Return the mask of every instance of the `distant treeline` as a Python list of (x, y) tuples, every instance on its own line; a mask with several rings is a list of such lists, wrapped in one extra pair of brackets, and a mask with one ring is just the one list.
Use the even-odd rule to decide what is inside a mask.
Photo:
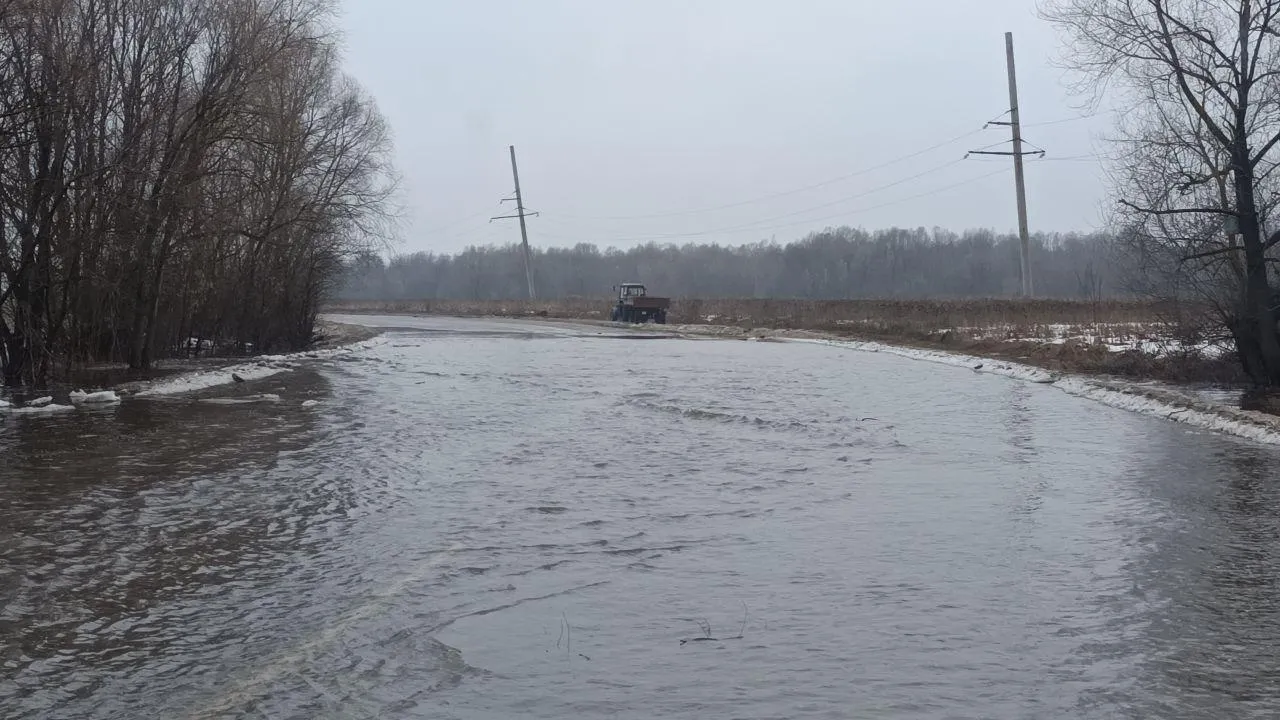
[[(533, 250), (533, 267), (539, 298), (605, 295), (615, 283), (635, 281), (647, 283), (652, 293), (679, 297), (847, 299), (856, 298), (944, 298), (1012, 296), (1020, 292), (1018, 237), (979, 230), (958, 234), (944, 230), (892, 229), (872, 232), (846, 227), (820, 232), (784, 245), (765, 242), (740, 246), (706, 244), (668, 245), (648, 244), (626, 250), (600, 250), (595, 244)], [(353, 300), (483, 299), (520, 299), (527, 295), (522, 255), (517, 244), (503, 247), (473, 247), (454, 255), (421, 253), (394, 257), (389, 263), (372, 254), (350, 265), (341, 298)], [(1036, 294), (1042, 297), (1085, 298), (1124, 296), (1124, 273), (1110, 255), (1111, 237), (1100, 234), (1036, 234), (1031, 241), (1031, 261)]]
[(140, 369), (198, 339), (246, 349), (294, 348), (309, 342), (319, 300), (336, 290), (347, 261), (382, 224), (384, 203), (394, 183), (387, 166), (389, 135), (371, 99), (341, 71), (329, 0), (62, 0), (55, 2), (0, 2), (0, 366), (6, 384), (43, 383), (81, 361), (119, 361)]

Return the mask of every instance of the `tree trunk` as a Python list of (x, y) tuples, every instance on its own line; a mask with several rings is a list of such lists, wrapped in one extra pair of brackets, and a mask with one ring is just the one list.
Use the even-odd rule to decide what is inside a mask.
[[(1257, 215), (1253, 172), (1248, 160), (1248, 146), (1237, 149), (1237, 160), (1234, 174), (1239, 230), (1244, 250), (1246, 271), (1244, 305), (1241, 319), (1245, 325), (1244, 332), (1235, 332), (1242, 360), (1252, 379), (1259, 385), (1280, 385), (1280, 334), (1271, 305), (1271, 290), (1267, 273), (1267, 264)], [(1240, 346), (1241, 337), (1248, 339), (1244, 346)]]

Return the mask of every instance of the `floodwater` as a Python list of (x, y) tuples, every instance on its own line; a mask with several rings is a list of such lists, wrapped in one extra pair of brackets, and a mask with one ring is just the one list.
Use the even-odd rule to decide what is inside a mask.
[(394, 328), (379, 347), (305, 365), (286, 375), (188, 397), (130, 400), (111, 410), (0, 420), (0, 718), (1272, 718), (1280, 715), (1280, 456), (1272, 449), (1109, 408), (1043, 386), (900, 358), (805, 344), (612, 337), (600, 328), (445, 319), (365, 318)]

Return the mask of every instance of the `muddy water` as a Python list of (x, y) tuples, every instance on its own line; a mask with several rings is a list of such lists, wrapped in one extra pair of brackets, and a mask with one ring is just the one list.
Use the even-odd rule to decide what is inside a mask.
[(896, 358), (807, 345), (670, 339), (637, 342), (590, 328), (438, 319), (372, 318), (369, 322), (398, 327), (379, 348), (308, 365), (287, 375), (191, 397), (135, 400), (102, 411), (0, 420), (0, 717), (705, 718), (1262, 718), (1280, 715), (1280, 494), (1275, 451), (1100, 406), (1046, 387)]

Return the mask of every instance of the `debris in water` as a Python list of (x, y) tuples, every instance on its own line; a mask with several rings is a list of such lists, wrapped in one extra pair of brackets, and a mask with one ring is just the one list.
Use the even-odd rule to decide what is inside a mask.
[(103, 405), (119, 403), (122, 400), (116, 392), (108, 390), (104, 391), (86, 392), (82, 390), (77, 390), (70, 393), (70, 399), (73, 404), (78, 405), (84, 404), (95, 405)]
[[(691, 642), (720, 641), (721, 639), (712, 636), (712, 631), (711, 626), (708, 620), (704, 618), (687, 618), (698, 624), (703, 633), (700, 637), (681, 639), (679, 644), (683, 646), (687, 643)], [(743, 601), (744, 614), (739, 634), (735, 636), (724, 638), (724, 640), (732, 640), (743, 639), (745, 634), (745, 628), (748, 621), (748, 611), (746, 603)]]
[(269, 393), (250, 395), (240, 397), (218, 398), (205, 398), (198, 402), (219, 405), (232, 405), (247, 404), (261, 402), (280, 402), (282, 397), (277, 394)]

